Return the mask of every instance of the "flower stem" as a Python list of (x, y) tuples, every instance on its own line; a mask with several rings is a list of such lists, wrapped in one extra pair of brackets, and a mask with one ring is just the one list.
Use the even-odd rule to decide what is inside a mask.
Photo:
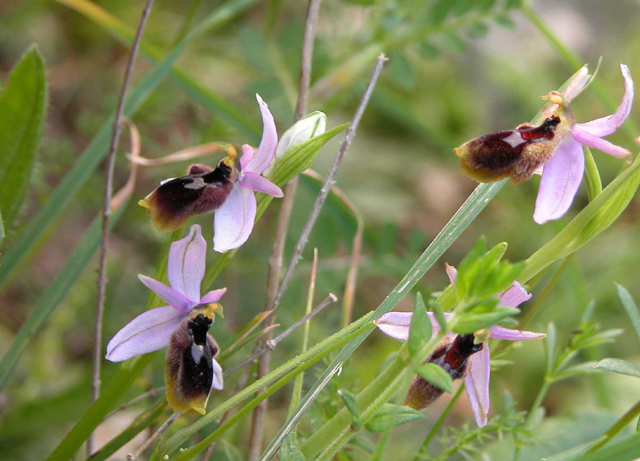
[(461, 384), (456, 392), (428, 434), (420, 447), (413, 461), (419, 461), (425, 458), (429, 444), (435, 436), (437, 432), (444, 422), (445, 418), (447, 417), (457, 400), (463, 392), (464, 388), (464, 384), (465, 383)]
[(585, 177), (589, 200), (590, 202), (594, 200), (598, 194), (602, 193), (602, 183), (598, 169), (592, 154), (589, 148), (585, 146), (584, 148), (585, 160)]
[[(124, 110), (124, 105), (134, 65), (145, 26), (153, 5), (154, 0), (147, 0), (142, 12), (134, 40), (129, 54), (115, 116), (107, 159), (107, 168), (103, 200), (102, 219), (102, 234), (99, 261), (98, 290), (98, 296), (94, 328), (94, 340), (92, 382), (92, 403), (99, 398), (101, 381), (100, 380), (102, 354), (102, 327), (106, 295), (107, 275), (107, 257), (109, 245), (110, 218), (112, 210), (111, 205), (113, 190), (113, 181), (116, 153), (119, 141), (121, 124)], [(89, 457), (93, 452), (93, 433), (87, 438), (86, 450)]]

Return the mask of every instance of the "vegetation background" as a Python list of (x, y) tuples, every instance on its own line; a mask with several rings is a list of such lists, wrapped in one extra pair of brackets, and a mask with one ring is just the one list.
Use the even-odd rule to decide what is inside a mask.
[[(390, 58), (338, 176), (338, 184), (364, 217), (365, 231), (355, 304), (355, 318), (378, 306), (476, 185), (460, 171), (452, 148), (476, 136), (526, 122), (540, 109), (539, 96), (559, 86), (576, 70), (514, 2), (482, 2), (489, 7), (450, 11), (440, 20), (429, 14), (441, 3), (401, 0), (325, 0), (322, 4), (317, 34), (309, 109), (327, 112), (331, 127), (351, 119), (378, 52), (385, 51)], [(132, 118), (142, 134), (142, 156), (157, 158), (190, 146), (216, 141), (257, 143), (260, 124), (253, 93), (260, 93), (274, 113), (280, 134), (291, 124), (296, 95), (306, 2), (275, 0), (256, 3), (189, 47), (177, 63), (194, 81), (218, 95), (225, 104), (215, 110), (174, 79), (166, 79)], [(17, 225), (5, 239), (4, 250), (11, 246), (116, 106), (128, 49), (107, 19), (96, 22), (79, 12), (86, 0), (5, 0), (0, 3), (0, 78), (2, 82), (31, 43), (37, 43), (47, 64), (50, 95), (45, 131), (32, 181)], [(90, 404), (91, 354), (96, 293), (97, 257), (83, 272), (44, 327), (37, 332), (0, 399), (0, 457), (4, 460), (43, 460)], [(640, 299), (637, 268), (640, 264), (640, 210), (637, 197), (615, 225), (569, 261), (529, 328), (543, 332), (551, 319), (558, 326), (560, 344), (567, 341), (590, 299), (596, 301), (595, 319), (606, 329), (629, 326), (613, 282), (619, 282)], [(636, 1), (535, 0), (529, 5), (566, 47), (594, 66), (603, 57), (598, 79), (611, 100), (620, 100), (623, 89), (618, 63), (627, 63), (637, 80), (640, 76), (640, 4)], [(112, 234), (104, 336), (106, 340), (145, 308), (148, 292), (136, 277), (138, 273), (152, 275), (167, 237), (151, 227), (144, 209), (134, 204), (163, 179), (186, 171), (186, 163), (143, 168), (133, 198)], [(101, 170), (93, 174), (29, 257), (3, 286), (0, 295), (0, 356), (4, 352), (101, 207), (104, 177)], [(609, 374), (566, 380), (552, 387), (543, 405), (550, 416), (538, 432), (544, 444), (524, 450), (521, 461), (557, 452), (603, 433), (638, 397), (628, 377)], [(441, 260), (456, 265), (481, 234), (492, 244), (508, 242), (507, 259), (521, 261), (556, 234), (588, 200), (584, 184), (573, 211), (559, 221), (540, 226), (531, 220), (539, 178), (517, 187), (507, 185)], [(283, 302), (278, 321), (286, 326), (303, 316), (312, 247), (319, 248), (318, 298), (343, 291), (356, 224), (352, 214), (333, 199), (323, 210), (293, 284)], [(264, 308), (267, 266), (279, 207), (273, 205), (258, 224), (250, 240), (227, 267), (216, 285), (227, 286), (224, 321), (216, 321), (211, 331), (221, 344)], [(149, 49), (167, 51), (222, 1), (191, 0), (182, 2), (157, 1), (142, 40)], [(303, 433), (338, 406), (333, 387), (347, 386), (356, 389), (369, 382), (397, 343), (375, 331), (353, 357), (339, 379), (319, 399), (301, 427)], [(513, 350), (492, 384), (494, 410), (499, 411), (504, 389), (510, 391), (522, 411), (529, 408), (540, 385), (544, 367), (542, 344), (528, 344), (525, 351)], [(426, 419), (399, 427), (387, 450), (402, 459), (414, 452), (447, 403), (447, 395), (426, 411)], [(295, 205), (286, 255), (291, 253), (318, 187), (304, 178)], [(135, 29), (143, 2), (114, 0), (92, 2), (127, 28)], [(638, 344), (629, 328), (617, 341), (592, 352), (589, 361), (611, 355), (638, 363)], [(241, 460), (250, 419), (229, 432), (214, 459)], [(286, 416), (291, 385), (271, 398), (265, 439), (270, 440)], [(337, 331), (341, 309), (331, 306), (311, 325), (312, 344)], [(590, 90), (571, 105), (579, 121), (611, 113)], [(126, 394), (132, 398), (163, 381), (163, 353)], [(112, 438), (140, 412), (124, 411), (98, 429), (98, 445)], [(417, 286), (424, 295), (447, 286), (442, 264), (437, 264)], [(275, 351), (275, 364), (298, 353), (302, 332), (296, 332)], [(605, 184), (618, 173), (621, 161), (594, 153)], [(465, 396), (457, 402), (446, 422), (454, 426), (473, 419)], [(126, 182), (128, 133), (124, 135), (117, 161), (115, 187)], [(325, 174), (338, 144), (335, 139), (323, 149), (313, 168)], [(134, 84), (152, 67), (142, 55), (136, 66)], [(189, 221), (202, 224), (206, 239), (211, 240), (211, 214)], [(557, 265), (532, 289), (536, 301)], [(104, 383), (115, 373), (118, 365), (104, 362)], [(610, 140), (630, 147), (622, 130)], [(408, 296), (398, 308), (411, 311), (414, 302)], [(486, 449), (500, 460), (500, 442)], [(226, 104), (239, 117), (231, 124)], [(227, 389), (233, 389), (236, 377), (231, 377)], [(213, 165), (217, 155), (203, 161)], [(356, 451), (353, 459), (367, 459)]]

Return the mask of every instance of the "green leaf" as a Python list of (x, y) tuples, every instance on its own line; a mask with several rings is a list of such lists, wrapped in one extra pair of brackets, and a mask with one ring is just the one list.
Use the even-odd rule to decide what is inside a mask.
[(637, 306), (633, 298), (626, 288), (619, 284), (616, 284), (619, 298), (630, 320), (631, 324), (638, 339), (640, 342), (640, 314)]
[(351, 414), (354, 428), (359, 429), (361, 425), (359, 406), (355, 395), (346, 390), (339, 390), (338, 393), (342, 399), (346, 407)]
[(371, 432), (378, 433), (384, 432), (388, 429), (419, 419), (424, 418), (424, 416), (421, 412), (409, 407), (385, 403), (370, 421), (365, 426), (366, 429)]
[(435, 386), (444, 391), (451, 394), (453, 393), (453, 382), (447, 371), (446, 371), (440, 366), (433, 363), (426, 363), (416, 368), (417, 374), (424, 379)]
[(467, 32), (470, 37), (476, 38), (480, 38), (485, 36), (489, 33), (490, 29), (486, 23), (480, 21), (475, 23), (474, 23), (467, 28)]
[(453, 11), (453, 7), (455, 6), (456, 2), (452, 0), (435, 0), (432, 5), (428, 13), (429, 23), (432, 26), (436, 26), (442, 23), (449, 15)]
[(274, 167), (269, 179), (277, 185), (281, 186), (287, 183), (296, 176), (312, 165), (321, 148), (331, 139), (348, 127), (348, 124), (342, 124), (304, 142), (295, 145), (290, 148), (276, 160)]
[(603, 448), (593, 453), (579, 456), (579, 461), (630, 461), (635, 460), (640, 457), (640, 434), (634, 434), (632, 436)]
[(300, 449), (294, 443), (291, 439), (291, 435), (287, 435), (283, 440), (280, 452), (280, 461), (305, 461), (305, 458)]
[(433, 313), (440, 329), (440, 331), (446, 331), (447, 327), (446, 318), (444, 314), (444, 311), (440, 304), (434, 300), (430, 300), (429, 305), (430, 309)]
[(12, 71), (5, 87), (0, 96), (0, 206), (8, 233), (12, 229), (26, 193), (35, 163), (35, 158), (42, 134), (45, 120), (48, 95), (45, 66), (41, 55), (36, 46), (32, 46)]
[(607, 358), (602, 360), (597, 364), (597, 368), (601, 368), (612, 372), (629, 376), (640, 378), (640, 368), (638, 365), (628, 362), (624, 360), (612, 358)]
[(419, 292), (416, 297), (414, 312), (411, 319), (408, 342), (408, 348), (411, 356), (416, 356), (431, 337), (432, 333), (432, 325), (426, 311), (426, 307), (423, 300), (422, 296)]

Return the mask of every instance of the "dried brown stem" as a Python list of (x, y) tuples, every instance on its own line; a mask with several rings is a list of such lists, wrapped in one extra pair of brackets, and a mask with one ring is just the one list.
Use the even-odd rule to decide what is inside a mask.
[[(298, 184), (298, 179), (294, 178), (286, 187), (285, 194), (280, 210), (277, 223), (275, 240), (269, 264), (266, 300), (266, 310), (271, 310), (271, 306), (275, 304), (280, 276), (287, 233)], [(308, 4), (302, 48), (298, 97), (294, 117), (294, 122), (300, 120), (306, 113), (308, 104), (315, 32), (321, 0), (310, 0)], [(265, 419), (268, 402), (266, 398), (259, 406), (254, 409), (249, 442), (249, 461), (255, 461), (259, 458), (261, 451)], [(261, 358), (258, 367), (258, 379), (269, 372), (271, 355), (268, 350)], [(275, 311), (267, 321), (271, 323), (275, 322)], [(271, 338), (267, 337), (262, 343), (262, 346)]]
[(215, 153), (229, 153), (229, 148), (221, 147), (221, 143), (209, 143), (190, 147), (162, 157), (152, 159), (141, 157), (135, 159), (129, 157), (132, 162), (143, 166), (158, 166), (205, 157)]
[[(129, 55), (116, 111), (107, 159), (107, 167), (103, 200), (102, 219), (102, 234), (99, 261), (98, 295), (94, 328), (94, 341), (92, 379), (92, 402), (96, 401), (100, 393), (100, 379), (102, 352), (102, 328), (107, 282), (106, 269), (109, 240), (109, 223), (112, 210), (113, 179), (115, 167), (115, 160), (120, 134), (121, 123), (123, 119), (124, 105), (136, 57), (146, 23), (151, 11), (154, 0), (147, 0), (143, 10)], [(93, 452), (93, 433), (87, 438), (86, 450), (89, 457)], [(137, 132), (132, 130), (132, 138), (137, 135), (137, 143), (139, 146), (139, 136)], [(132, 168), (133, 181), (135, 181), (136, 168)], [(115, 197), (121, 200), (124, 195)], [(139, 156), (139, 150), (135, 156)]]

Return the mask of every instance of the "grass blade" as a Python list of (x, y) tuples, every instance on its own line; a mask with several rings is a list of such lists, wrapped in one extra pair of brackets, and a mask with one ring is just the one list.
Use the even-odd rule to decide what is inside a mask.
[(626, 288), (616, 283), (619, 298), (630, 320), (635, 333), (640, 342), (640, 313), (636, 304), (633, 298)]

